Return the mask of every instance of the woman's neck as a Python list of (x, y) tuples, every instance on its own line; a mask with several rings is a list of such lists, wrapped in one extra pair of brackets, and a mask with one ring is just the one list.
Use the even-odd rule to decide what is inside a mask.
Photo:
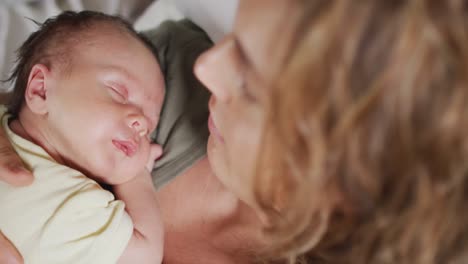
[(166, 229), (165, 248), (165, 263), (193, 263), (193, 259), (200, 259), (204, 263), (248, 263), (252, 252), (257, 252), (261, 250), (264, 244), (257, 230), (261, 230), (261, 223), (255, 212), (225, 188), (212, 173), (208, 162), (205, 158), (196, 164), (158, 192), (159, 199)]

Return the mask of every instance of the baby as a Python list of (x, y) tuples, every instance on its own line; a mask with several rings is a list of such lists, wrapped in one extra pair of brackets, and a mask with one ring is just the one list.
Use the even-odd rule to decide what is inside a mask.
[[(10, 79), (15, 82), (13, 96), (7, 112), (4, 107), (0, 112), (2, 126), (7, 132), (10, 141), (25, 163), (34, 172), (35, 182), (27, 187), (13, 187), (0, 181), (0, 212), (5, 213), (0, 218), (0, 229), (17, 248), (27, 263), (157, 263), (162, 261), (163, 231), (156, 203), (155, 192), (149, 172), (155, 159), (161, 154), (161, 147), (150, 143), (149, 133), (156, 128), (164, 97), (164, 81), (159, 65), (148, 42), (128, 24), (119, 18), (89, 11), (77, 12), (67, 12), (48, 20), (26, 40), (19, 50), (18, 63)], [(97, 182), (110, 184), (116, 197), (101, 187)]]

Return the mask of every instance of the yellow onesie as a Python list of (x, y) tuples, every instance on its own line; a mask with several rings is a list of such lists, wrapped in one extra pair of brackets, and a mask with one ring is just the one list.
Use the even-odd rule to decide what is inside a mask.
[(123, 252), (133, 232), (133, 225), (131, 219), (124, 209), (125, 205), (122, 201), (116, 200), (112, 193), (100, 187), (98, 183), (90, 179), (78, 171), (57, 163), (39, 146), (13, 133), (8, 126), (8, 116), (5, 112), (5, 107), (0, 108), (1, 123), (15, 149), (28, 167), (33, 171), (35, 180), (32, 185), (25, 187), (16, 187), (0, 182), (0, 229), (17, 248), (23, 257), (26, 264), (78, 263), (95, 264), (115, 263)]

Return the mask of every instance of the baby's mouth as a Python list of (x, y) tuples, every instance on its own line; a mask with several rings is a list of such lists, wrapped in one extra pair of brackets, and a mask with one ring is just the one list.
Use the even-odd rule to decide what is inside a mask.
[(113, 143), (116, 148), (123, 152), (126, 156), (131, 157), (136, 153), (138, 148), (135, 142), (127, 140), (112, 140)]

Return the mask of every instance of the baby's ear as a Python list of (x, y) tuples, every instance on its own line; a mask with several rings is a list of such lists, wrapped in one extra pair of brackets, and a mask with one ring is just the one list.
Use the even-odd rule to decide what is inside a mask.
[(46, 103), (47, 97), (47, 91), (48, 79), (50, 76), (50, 70), (45, 65), (41, 64), (37, 64), (32, 67), (29, 76), (27, 86), (25, 92), (25, 101), (27, 105), (33, 113), (40, 114), (45, 114), (48, 112)]

